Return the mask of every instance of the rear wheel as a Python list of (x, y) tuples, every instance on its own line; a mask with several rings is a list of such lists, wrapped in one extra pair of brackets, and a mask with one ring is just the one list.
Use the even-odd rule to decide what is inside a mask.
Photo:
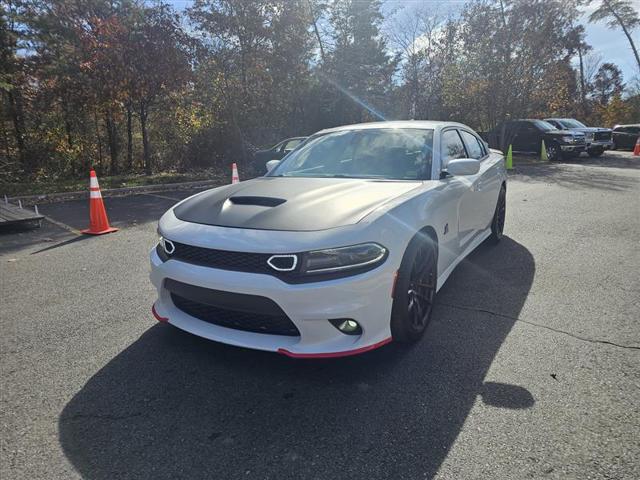
[(394, 340), (402, 342), (414, 342), (421, 338), (431, 319), (437, 284), (437, 265), (438, 251), (436, 241), (429, 235), (422, 232), (412, 240), (403, 258), (395, 286), (391, 320), (391, 329)]
[(491, 233), (490, 238), (493, 243), (498, 243), (502, 239), (505, 220), (506, 210), (506, 189), (503, 185), (500, 191), (496, 207), (492, 221), (491, 226)]

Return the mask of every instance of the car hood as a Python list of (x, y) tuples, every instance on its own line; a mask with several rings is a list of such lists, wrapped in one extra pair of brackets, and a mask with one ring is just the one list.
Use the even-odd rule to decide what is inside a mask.
[(565, 130), (556, 129), (552, 130), (548, 130), (545, 132), (554, 135), (576, 136), (584, 136), (583, 132), (582, 132), (575, 130)]
[(423, 182), (388, 181), (356, 179), (271, 177), (262, 177), (255, 179), (202, 192), (178, 204), (174, 209), (174, 215), (182, 221), (217, 226), (267, 230), (314, 231), (355, 224), (381, 205), (420, 186)]
[(586, 127), (582, 128), (577, 128), (571, 129), (571, 131), (578, 132), (586, 133), (607, 132), (611, 132), (611, 129), (596, 127)]

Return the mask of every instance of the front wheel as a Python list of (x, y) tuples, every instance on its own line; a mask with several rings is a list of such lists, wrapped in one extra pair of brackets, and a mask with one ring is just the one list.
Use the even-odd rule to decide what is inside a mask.
[(560, 147), (557, 143), (553, 142), (549, 144), (550, 145), (546, 148), (548, 160), (551, 161), (557, 161), (561, 159), (562, 157), (562, 153)]
[(399, 270), (394, 292), (391, 320), (391, 330), (394, 340), (402, 342), (414, 342), (421, 338), (430, 321), (437, 287), (437, 263), (438, 253), (437, 244), (432, 237), (421, 232), (411, 242), (405, 253)]
[(500, 191), (496, 207), (492, 221), (491, 226), (491, 233), (490, 238), (492, 242), (497, 244), (502, 239), (503, 235), (503, 231), (505, 222), (506, 208), (506, 189), (503, 185)]
[(604, 153), (604, 149), (600, 148), (595, 148), (597, 149), (589, 149), (588, 152), (587, 152), (590, 157), (595, 158), (600, 156)]

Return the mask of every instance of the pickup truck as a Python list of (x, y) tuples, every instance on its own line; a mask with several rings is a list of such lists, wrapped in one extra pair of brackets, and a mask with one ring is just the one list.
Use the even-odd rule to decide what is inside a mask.
[(612, 135), (612, 129), (597, 127), (588, 127), (578, 120), (569, 118), (548, 118), (544, 119), (555, 127), (559, 129), (581, 132), (585, 134), (585, 138), (587, 145), (587, 153), (592, 157), (598, 157), (606, 150), (613, 148)]
[(540, 153), (543, 139), (549, 160), (558, 160), (577, 156), (582, 152), (586, 151), (587, 147), (584, 133), (568, 130), (559, 130), (546, 121), (534, 119), (520, 119), (518, 120), (511, 120), (499, 125), (491, 131), (484, 135), (485, 140), (489, 143), (490, 147), (499, 149), (506, 148), (511, 144), (514, 151)]

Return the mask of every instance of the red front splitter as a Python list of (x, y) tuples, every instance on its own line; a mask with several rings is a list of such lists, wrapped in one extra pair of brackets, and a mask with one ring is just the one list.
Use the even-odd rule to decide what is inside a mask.
[(338, 352), (318, 353), (299, 353), (291, 352), (283, 348), (278, 349), (278, 353), (285, 355), (292, 358), (309, 359), (338, 358), (361, 354), (381, 347), (391, 342), (392, 338), (390, 337), (382, 341), (368, 346), (367, 346), (352, 350)]
[(158, 314), (155, 308), (155, 304), (153, 304), (151, 309), (153, 314), (156, 319), (157, 320), (162, 323), (168, 323), (168, 319), (169, 320), (167, 317), (163, 317)]

